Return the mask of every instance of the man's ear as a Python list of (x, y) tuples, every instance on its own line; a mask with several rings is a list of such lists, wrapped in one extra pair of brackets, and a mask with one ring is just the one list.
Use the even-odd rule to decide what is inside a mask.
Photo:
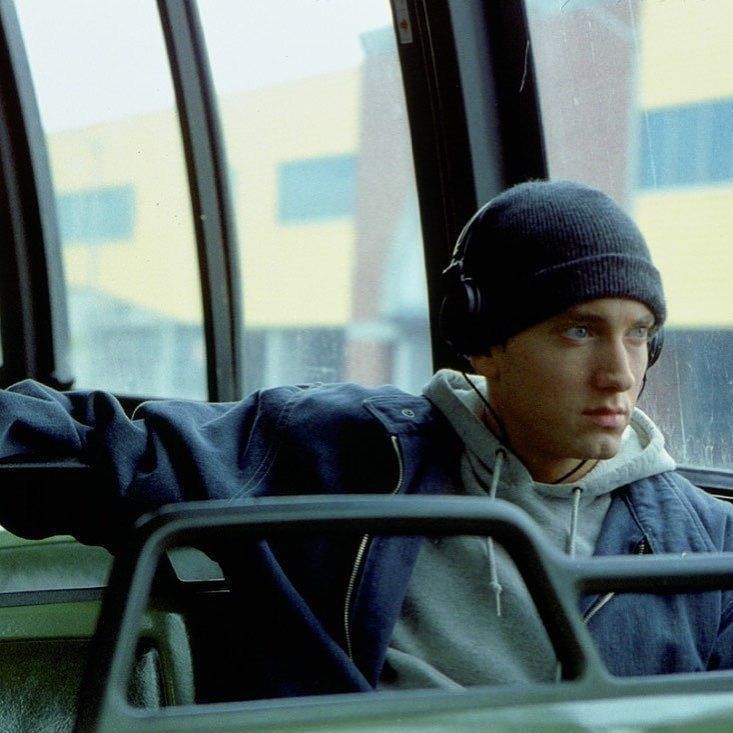
[(472, 355), (469, 359), (474, 372), (491, 380), (498, 378), (498, 366), (492, 349), (489, 353), (480, 355)]

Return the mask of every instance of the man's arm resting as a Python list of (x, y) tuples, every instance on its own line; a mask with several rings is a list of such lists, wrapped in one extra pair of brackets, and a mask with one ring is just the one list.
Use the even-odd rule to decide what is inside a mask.
[(194, 499), (227, 498), (241, 490), (245, 447), (258, 411), (258, 397), (230, 405), (172, 401), (150, 402), (141, 407), (135, 419), (129, 418), (113, 395), (102, 392), (59, 392), (27, 380), (0, 393), (0, 524), (21, 536), (35, 538), (58, 534), (72, 534), (87, 543), (113, 545), (136, 517), (165, 504)]

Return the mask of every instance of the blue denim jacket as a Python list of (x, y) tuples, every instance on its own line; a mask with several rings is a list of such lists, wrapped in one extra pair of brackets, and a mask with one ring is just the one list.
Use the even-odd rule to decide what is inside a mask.
[[(114, 398), (102, 392), (60, 394), (29, 381), (0, 394), (0, 460), (78, 459), (104, 472), (108, 502), (117, 502), (138, 514), (168, 503), (199, 499), (304, 494), (382, 493), (437, 494), (456, 479), (462, 444), (443, 417), (427, 400), (390, 387), (371, 389), (349, 384), (282, 387), (257, 393), (238, 403), (225, 404), (167, 401), (145, 403), (128, 420)], [(260, 544), (237, 548), (226, 570), (236, 577), (235, 592), (242, 594), (241, 641), (248, 653), (241, 674), (248, 697), (261, 697), (373, 689), (377, 685), (384, 658), (419, 548), (420, 539), (381, 537), (368, 542), (342, 537)], [(622, 675), (667, 673), (733, 667), (733, 594), (714, 591), (696, 594), (616, 596), (599, 608), (595, 598), (584, 598), (581, 610), (591, 614), (587, 624), (611, 673)], [(633, 554), (642, 542), (654, 553), (733, 551), (730, 507), (699, 490), (675, 473), (664, 473), (617, 489), (597, 542), (596, 555)], [(46, 510), (42, 527), (37, 513), (12, 503), (0, 507), (0, 523), (29, 536), (66, 532), (88, 538), (94, 513)], [(57, 516), (82, 516), (70, 526), (53, 523)], [(68, 504), (71, 497), (43, 498)]]

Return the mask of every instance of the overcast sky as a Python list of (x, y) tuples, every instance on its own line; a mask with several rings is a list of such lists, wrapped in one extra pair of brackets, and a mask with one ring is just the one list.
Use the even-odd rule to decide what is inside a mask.
[[(165, 50), (154, 0), (17, 0), (17, 9), (34, 79), (44, 127), (49, 131), (78, 127), (173, 105), (173, 91), (165, 61)], [(226, 94), (356, 65), (363, 58), (358, 34), (390, 23), (388, 0), (200, 0), (199, 4), (215, 80), (219, 93)]]

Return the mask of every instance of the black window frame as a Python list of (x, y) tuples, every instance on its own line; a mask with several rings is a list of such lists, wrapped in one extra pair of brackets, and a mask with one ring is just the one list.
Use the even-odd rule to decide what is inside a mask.
[(47, 151), (31, 76), (15, 7), (11, 0), (0, 0), (0, 164), (0, 320), (3, 360), (0, 370), (0, 386), (6, 386), (24, 378), (33, 378), (57, 388), (68, 388), (74, 382), (69, 366), (69, 334), (58, 222)]
[[(0, 371), (0, 387), (29, 377), (59, 389), (71, 388), (74, 380), (69, 365), (70, 338), (58, 216), (45, 137), (18, 18), (13, 0), (0, 0), (0, 211), (0, 321), (3, 361)], [(242, 381), (241, 352), (242, 297), (238, 271), (238, 251), (225, 154), (217, 106), (196, 0), (157, 0), (176, 96), (188, 175), (200, 271), (206, 348), (208, 398), (213, 401), (240, 399)], [(124, 403), (132, 405), (151, 395), (123, 396)]]
[[(459, 365), (458, 358), (439, 336), (438, 322), (442, 294), (441, 273), (447, 265), (458, 233), (477, 207), (510, 185), (526, 180), (548, 177), (527, 20), (523, 0), (407, 0), (403, 2), (392, 0), (393, 11), (411, 134), (424, 246), (434, 369)], [(402, 43), (397, 26), (406, 11), (411, 41)]]
[(172, 74), (178, 109), (186, 161), (199, 260), (207, 362), (208, 398), (212, 401), (229, 401), (241, 398), (242, 368), (240, 359), (242, 334), (242, 298), (238, 264), (238, 245), (231, 197), (227, 162), (220, 119), (203, 30), (195, 0), (157, 0)]

